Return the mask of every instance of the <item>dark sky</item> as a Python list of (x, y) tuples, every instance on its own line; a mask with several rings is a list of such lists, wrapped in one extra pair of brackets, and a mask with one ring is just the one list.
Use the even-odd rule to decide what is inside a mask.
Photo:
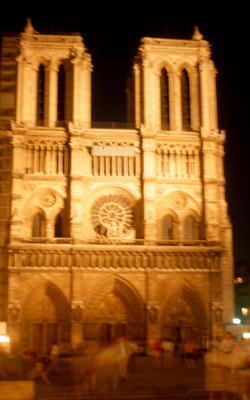
[[(126, 121), (125, 87), (126, 79), (129, 73), (130, 67), (141, 37), (149, 36), (190, 39), (192, 35), (194, 25), (198, 25), (202, 34), (212, 45), (213, 56), (218, 72), (217, 82), (218, 96), (219, 128), (227, 131), (225, 166), (227, 200), (229, 204), (229, 212), (234, 230), (234, 251), (236, 260), (245, 259), (250, 260), (250, 191), (248, 187), (250, 179), (249, 156), (249, 124), (247, 120), (250, 114), (249, 101), (249, 81), (250, 71), (248, 63), (249, 53), (247, 10), (228, 7), (220, 12), (209, 2), (209, 10), (190, 9), (184, 14), (162, 9), (156, 11), (152, 8), (149, 12), (143, 7), (144, 12), (139, 10), (133, 12), (135, 3), (122, 3), (112, 7), (107, 3), (102, 3), (102, 8), (95, 2), (92, 7), (72, 14), (69, 10), (58, 9), (56, 13), (45, 14), (46, 5), (41, 12), (41, 2), (39, 11), (26, 10), (15, 10), (15, 14), (11, 13), (11, 18), (6, 18), (8, 11), (0, 16), (1, 30), (22, 30), (26, 22), (26, 16), (31, 17), (35, 29), (41, 32), (79, 32), (83, 35), (85, 44), (91, 54), (94, 67), (92, 87), (92, 120), (97, 121)], [(74, 3), (75, 10), (78, 3)], [(126, 9), (121, 8), (126, 4)]]

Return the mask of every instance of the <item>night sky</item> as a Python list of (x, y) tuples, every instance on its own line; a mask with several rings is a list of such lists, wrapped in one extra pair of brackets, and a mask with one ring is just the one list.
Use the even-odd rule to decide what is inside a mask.
[[(47, 15), (39, 10), (34, 12), (30, 9), (8, 14), (8, 9), (0, 16), (1, 30), (14, 30), (21, 31), (25, 25), (27, 16), (31, 17), (35, 29), (41, 33), (56, 32), (80, 32), (84, 38), (84, 42), (92, 56), (94, 68), (92, 86), (92, 121), (126, 121), (126, 106), (125, 87), (128, 74), (141, 37), (146, 36), (185, 39), (191, 39), (194, 25), (198, 25), (205, 39), (211, 43), (213, 56), (218, 72), (217, 80), (218, 98), (219, 128), (226, 130), (227, 135), (225, 165), (226, 185), (226, 195), (229, 206), (229, 211), (234, 231), (234, 248), (235, 260), (250, 260), (250, 192), (249, 188), (250, 174), (248, 149), (249, 145), (249, 124), (247, 120), (250, 114), (249, 101), (249, 82), (250, 70), (247, 59), (250, 48), (248, 41), (249, 37), (247, 15), (247, 11), (228, 7), (220, 12), (209, 2), (209, 10), (196, 11), (192, 12), (189, 7), (187, 13), (167, 12), (161, 7), (161, 12), (152, 10), (148, 11), (143, 7), (143, 11), (134, 11), (134, 4), (124, 3), (112, 7), (106, 2), (100, 7), (98, 3), (93, 3), (92, 7), (74, 14), (69, 9)], [(79, 4), (73, 3), (76, 8)]]

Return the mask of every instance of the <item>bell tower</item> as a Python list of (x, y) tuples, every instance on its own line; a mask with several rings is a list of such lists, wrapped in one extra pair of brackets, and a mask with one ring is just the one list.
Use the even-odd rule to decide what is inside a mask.
[(40, 34), (34, 29), (29, 19), (20, 39), (20, 52), (17, 58), (17, 82), (16, 105), (16, 121), (17, 125), (24, 124), (31, 126), (40, 126), (51, 128), (63, 125), (66, 121), (71, 122), (74, 126), (87, 128), (90, 127), (90, 116), (91, 88), (90, 84), (91, 64), (91, 59), (85, 48), (83, 41), (80, 35), (56, 35)]
[[(197, 240), (216, 241), (220, 242), (225, 250), (221, 258), (223, 278), (216, 290), (223, 293), (223, 301), (214, 300), (224, 312), (224, 321), (230, 321), (230, 317), (233, 313), (232, 262), (232, 249), (231, 226), (228, 216), (225, 195), (225, 182), (223, 166), (225, 132), (218, 129), (217, 110), (216, 77), (217, 72), (211, 56), (211, 45), (204, 39), (196, 26), (191, 40), (143, 37), (134, 62), (128, 89), (128, 118), (140, 131), (142, 147), (142, 160), (143, 172), (142, 177), (144, 221), (144, 237), (151, 242), (157, 235), (156, 228), (159, 224), (159, 217), (155, 212), (155, 203), (162, 194), (178, 191), (181, 196), (191, 195), (197, 203), (197, 214), (184, 221), (183, 231), (177, 229), (174, 224), (181, 212), (181, 201), (168, 211), (169, 215), (163, 216), (168, 226), (168, 239), (179, 238), (192, 238)], [(167, 206), (163, 203), (162, 208)]]

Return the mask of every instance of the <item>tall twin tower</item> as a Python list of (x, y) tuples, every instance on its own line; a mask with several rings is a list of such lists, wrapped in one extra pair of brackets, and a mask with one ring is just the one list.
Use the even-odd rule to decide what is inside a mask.
[(91, 58), (80, 35), (38, 34), (29, 20), (22, 34), (16, 35), (4, 34), (2, 38), (0, 104), (0, 320), (5, 321), (13, 348), (32, 344), (47, 352), (54, 340), (64, 350), (77, 347), (86, 341), (95, 340), (111, 341), (122, 334), (141, 342), (158, 337), (167, 337), (179, 342), (194, 336), (198, 341), (205, 335), (216, 335), (233, 317), (232, 256), (231, 224), (228, 217), (223, 166), (225, 133), (217, 128), (216, 73), (209, 46), (196, 27), (191, 40), (182, 40), (146, 37), (141, 40), (128, 83), (128, 122), (121, 128), (95, 128), (91, 121)]

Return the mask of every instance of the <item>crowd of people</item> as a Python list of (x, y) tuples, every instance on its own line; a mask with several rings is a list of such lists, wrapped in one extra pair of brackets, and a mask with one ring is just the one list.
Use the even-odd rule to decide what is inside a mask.
[[(174, 366), (178, 368), (180, 359), (187, 368), (194, 368), (198, 359), (204, 356), (205, 364), (205, 388), (209, 393), (209, 400), (219, 399), (224, 400), (232, 399), (236, 400), (243, 399), (250, 399), (250, 342), (243, 340), (236, 340), (231, 333), (227, 333), (223, 336), (218, 336), (210, 342), (206, 336), (198, 342), (193, 338), (189, 338), (179, 344), (169, 338), (160, 339), (156, 338), (150, 342), (144, 347), (124, 337), (119, 337), (111, 343), (90, 342), (79, 351), (78, 356), (81, 360), (79, 373), (84, 392), (99, 391), (106, 394), (116, 390), (121, 380), (126, 380), (128, 372), (136, 370), (136, 361), (139, 355), (149, 355), (152, 360), (152, 368), (170, 369)], [(60, 353), (58, 344), (54, 341), (50, 347), (50, 354), (45, 356), (36, 349), (31, 347), (26, 349), (18, 355), (7, 354), (0, 349), (0, 379), (11, 377), (30, 379), (40, 379), (46, 384), (53, 382), (52, 372), (60, 374)]]

